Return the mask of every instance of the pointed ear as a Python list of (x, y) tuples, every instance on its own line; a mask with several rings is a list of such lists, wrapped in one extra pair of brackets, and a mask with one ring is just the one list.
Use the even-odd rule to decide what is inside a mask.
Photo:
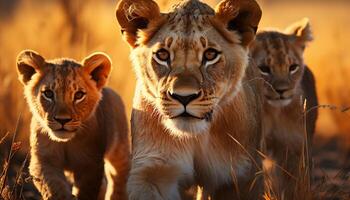
[(45, 65), (45, 59), (40, 55), (34, 51), (30, 50), (25, 50), (21, 52), (18, 54), (16, 62), (17, 64), (17, 70), (19, 78), (19, 79), (23, 85), (26, 85), (31, 79), (34, 74), (38, 73), (42, 70)]
[(302, 43), (304, 45), (306, 45), (304, 44), (313, 40), (313, 37), (311, 28), (308, 17), (303, 19), (294, 23), (293, 24), (286, 28), (285, 33), (289, 35), (295, 36), (298, 42)]
[(136, 47), (137, 35), (138, 30), (145, 29), (149, 27), (150, 23), (157, 21), (160, 17), (160, 11), (159, 7), (155, 1), (151, 0), (123, 0), (118, 3), (116, 12), (116, 16), (122, 32), (124, 40), (128, 42), (131, 47)]
[(99, 53), (94, 53), (85, 58), (82, 63), (83, 63), (84, 72), (86, 73), (90, 76), (92, 80), (96, 82), (96, 85), (99, 90), (103, 88), (107, 82), (109, 75), (111, 71), (111, 61), (108, 55), (105, 54), (101, 52), (97, 52)]
[(253, 42), (261, 17), (262, 13), (259, 6), (255, 0), (223, 0), (216, 6), (215, 11), (215, 17), (230, 31), (237, 31), (240, 36), (241, 36), (241, 40), (242, 46), (247, 47), (252, 40)]

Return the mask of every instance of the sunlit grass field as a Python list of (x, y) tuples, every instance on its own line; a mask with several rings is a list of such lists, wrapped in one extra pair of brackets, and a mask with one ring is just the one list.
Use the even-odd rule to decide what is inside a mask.
[[(30, 116), (23, 94), (22, 86), (17, 79), (16, 66), (16, 56), (22, 49), (32, 49), (38, 52), (47, 59), (51, 59), (59, 57), (70, 57), (79, 61), (89, 54), (96, 51), (102, 51), (110, 55), (113, 62), (113, 71), (108, 85), (121, 95), (127, 107), (127, 115), (130, 116), (135, 83), (135, 77), (129, 61), (129, 47), (121, 38), (120, 30), (115, 17), (115, 8), (117, 1), (108, 0), (104, 1), (78, 0), (68, 6), (63, 1), (55, 0), (48, 1), (40, 0), (23, 0), (5, 14), (0, 14), (0, 138), (8, 132), (12, 133), (18, 124), (18, 136), (16, 140), (22, 141), (22, 149), (26, 150), (28, 143)], [(317, 126), (317, 134), (325, 136), (341, 135), (350, 142), (350, 111), (348, 112), (350, 104), (350, 91), (348, 84), (350, 77), (350, 54), (348, 49), (350, 45), (350, 1), (332, 1), (312, 0), (304, 1), (258, 0), (263, 11), (263, 17), (259, 28), (274, 27), (283, 29), (292, 23), (306, 17), (310, 18), (315, 40), (307, 47), (305, 56), (306, 62), (313, 71), (316, 77), (320, 105), (330, 105), (320, 109), (320, 114)], [(162, 10), (166, 11), (175, 0), (157, 0)], [(218, 2), (218, 0), (205, 1), (214, 7)], [(4, 8), (0, 8), (0, 12), (4, 12)]]

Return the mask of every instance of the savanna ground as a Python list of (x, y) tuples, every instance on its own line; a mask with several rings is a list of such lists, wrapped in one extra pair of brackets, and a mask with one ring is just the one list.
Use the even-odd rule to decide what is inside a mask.
[[(130, 114), (135, 78), (128, 57), (130, 48), (121, 39), (120, 31), (115, 18), (115, 7), (117, 2), (113, 0), (70, 0), (0, 0), (0, 164), (0, 193), (13, 199), (38, 199), (38, 195), (33, 188), (26, 169), (26, 154), (28, 150), (28, 142), (30, 115), (22, 94), (22, 87), (17, 79), (15, 60), (18, 53), (24, 49), (32, 49), (40, 53), (48, 59), (58, 57), (70, 57), (78, 60), (95, 51), (103, 51), (111, 56), (114, 68), (109, 85), (121, 94)], [(306, 62), (315, 74), (316, 78), (320, 104), (324, 105), (320, 109), (313, 157), (315, 161), (314, 179), (313, 188), (315, 199), (350, 199), (350, 153), (349, 149), (350, 143), (350, 91), (347, 86), (350, 75), (350, 57), (348, 49), (350, 45), (350, 13), (350, 1), (346, 0), (310, 0), (306, 1), (282, 0), (258, 0), (263, 10), (263, 15), (260, 28), (269, 27), (278, 27), (282, 29), (291, 23), (305, 17), (310, 19), (314, 33), (315, 39), (308, 47), (305, 54)], [(176, 0), (158, 0), (159, 4), (164, 11)], [(219, 0), (208, 0), (207, 3), (214, 6)], [(14, 132), (16, 134), (13, 142)]]

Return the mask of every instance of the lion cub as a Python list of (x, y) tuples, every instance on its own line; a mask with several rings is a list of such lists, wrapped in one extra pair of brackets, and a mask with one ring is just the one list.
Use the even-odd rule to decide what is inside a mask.
[[(95, 53), (84, 59), (82, 63), (69, 59), (46, 60), (36, 52), (29, 50), (25, 50), (18, 55), (17, 62), (18, 76), (24, 87), (24, 92), (32, 114), (30, 145), (31, 145), (31, 159), (29, 168), (35, 185), (45, 199), (54, 199), (61, 200), (77, 198), (90, 200), (98, 198), (105, 172), (108, 183), (105, 199), (126, 199), (125, 192), (125, 186), (129, 169), (129, 144), (127, 123), (123, 104), (121, 98), (110, 89), (104, 88), (111, 69), (111, 62), (107, 55), (100, 53)], [(72, 178), (74, 188), (72, 193), (72, 188), (67, 178)], [(66, 178), (65, 171), (73, 175)]]
[[(264, 31), (257, 34), (256, 40), (251, 47), (251, 54), (256, 64), (259, 68), (262, 76), (265, 81), (265, 86), (263, 92), (265, 97), (264, 110), (264, 129), (267, 151), (278, 164), (291, 174), (286, 175), (286, 185), (280, 185), (282, 191), (285, 191), (285, 196), (293, 195), (294, 189), (291, 185), (295, 179), (291, 178), (291, 176), (298, 179), (302, 175), (299, 174), (302, 157), (304, 150), (310, 150), (317, 116), (317, 109), (310, 109), (318, 106), (314, 77), (311, 71), (304, 63), (303, 58), (303, 54), (306, 44), (312, 40), (312, 34), (308, 20), (305, 19), (290, 26), (285, 32), (271, 31)], [(306, 100), (306, 110), (309, 110), (304, 119), (304, 100)], [(305, 137), (308, 139), (306, 148)], [(286, 199), (299, 199), (294, 197)], [(307, 138), (305, 135), (305, 129), (307, 133)]]

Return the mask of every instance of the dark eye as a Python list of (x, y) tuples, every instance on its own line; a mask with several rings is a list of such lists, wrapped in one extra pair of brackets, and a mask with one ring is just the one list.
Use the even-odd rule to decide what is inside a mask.
[(299, 69), (299, 65), (297, 64), (292, 64), (289, 68), (289, 72), (292, 73), (294, 73)]
[(84, 97), (86, 93), (82, 92), (83, 91), (79, 91), (77, 92), (76, 92), (74, 96), (74, 100), (80, 100)]
[(158, 60), (159, 59), (161, 61), (168, 61), (170, 57), (170, 54), (166, 49), (162, 48), (163, 49), (159, 49), (155, 54)]
[(46, 91), (43, 91), (44, 98), (45, 97), (48, 99), (53, 99), (54, 97), (54, 92), (52, 90), (48, 89), (44, 90)]
[(212, 61), (216, 59), (220, 53), (220, 52), (212, 48), (207, 49), (204, 53), (203, 58), (204, 56), (205, 61)]
[(261, 65), (263, 66), (259, 66), (259, 68), (261, 72), (261, 73), (267, 75), (265, 74), (270, 74), (271, 72), (270, 67), (265, 65)]

